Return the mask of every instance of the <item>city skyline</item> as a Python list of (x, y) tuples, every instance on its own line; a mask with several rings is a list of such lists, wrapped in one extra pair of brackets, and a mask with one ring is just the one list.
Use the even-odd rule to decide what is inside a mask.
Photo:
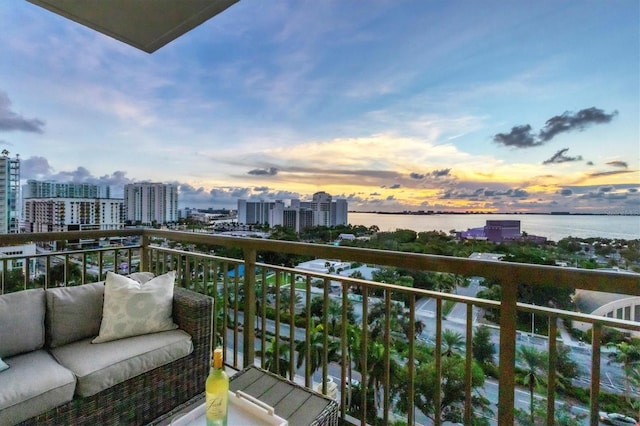
[(117, 191), (129, 183), (146, 181), (178, 184), (180, 207), (236, 209), (237, 200), (306, 199), (319, 190), (347, 200), (352, 211), (443, 211), (619, 213), (640, 211), (640, 76), (640, 4), (636, 1), (567, 3), (544, 1), (535, 3), (378, 1), (363, 4), (354, 2), (280, 2), (268, 5), (254, 0), (244, 0), (150, 55), (26, 2), (0, 3), (0, 53), (10, 66), (0, 67), (0, 148), (21, 156), (22, 179), (54, 180), (107, 184)]

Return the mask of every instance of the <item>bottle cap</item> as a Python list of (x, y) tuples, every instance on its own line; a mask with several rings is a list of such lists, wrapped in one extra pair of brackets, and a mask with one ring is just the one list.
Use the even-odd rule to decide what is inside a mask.
[(215, 348), (213, 354), (213, 361), (215, 366), (220, 366), (222, 365), (223, 357), (223, 352), (222, 348)]

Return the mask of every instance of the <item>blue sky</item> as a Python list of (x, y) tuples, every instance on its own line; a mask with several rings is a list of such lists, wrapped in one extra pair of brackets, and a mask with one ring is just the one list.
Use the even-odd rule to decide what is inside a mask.
[(640, 212), (640, 3), (636, 0), (506, 2), (502, 1), (272, 1), (244, 0), (150, 55), (24, 1), (0, 2), (0, 147), (22, 158), (22, 178), (105, 183), (118, 195), (126, 182), (157, 181), (180, 184), (180, 207), (236, 208), (238, 200), (308, 198), (318, 190), (349, 199), (350, 209), (359, 211), (436, 210), (516, 212)]

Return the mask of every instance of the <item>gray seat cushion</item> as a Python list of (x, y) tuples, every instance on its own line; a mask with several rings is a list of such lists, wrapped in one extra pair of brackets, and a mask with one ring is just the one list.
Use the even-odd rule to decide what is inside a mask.
[(58, 364), (49, 353), (44, 350), (35, 351), (5, 359), (10, 368), (0, 373), (0, 425), (12, 425), (52, 409), (73, 399), (76, 380), (72, 372)]
[(48, 347), (52, 348), (98, 335), (102, 318), (104, 291), (104, 281), (77, 286), (55, 288), (46, 290), (46, 304), (47, 308), (46, 317), (47, 343)]
[(45, 335), (44, 321), (45, 317), (45, 292), (41, 289), (33, 289), (0, 295), (0, 359), (43, 348)]
[(192, 337), (181, 329), (143, 335), (97, 344), (92, 344), (90, 338), (56, 348), (51, 350), (54, 357), (64, 366), (73, 372), (77, 377), (76, 395), (84, 397), (93, 395), (116, 384), (188, 355), (193, 351)]

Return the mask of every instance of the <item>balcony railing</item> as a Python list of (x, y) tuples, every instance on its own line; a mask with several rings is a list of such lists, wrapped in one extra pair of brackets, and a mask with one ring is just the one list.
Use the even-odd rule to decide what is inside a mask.
[[(348, 422), (362, 424), (376, 417), (386, 424), (397, 419), (412, 424), (430, 420), (436, 425), (442, 423), (439, 408), (430, 413), (419, 409), (416, 402), (427, 398), (416, 386), (423, 351), (432, 351), (434, 377), (428, 403), (420, 406), (442, 407), (449, 363), (443, 337), (446, 333), (445, 308), (454, 303), (463, 303), (465, 314), (458, 321), (465, 341), (460, 355), (464, 365), (463, 388), (461, 392), (461, 423), (471, 424), (473, 416), (482, 414), (473, 410), (476, 393), (472, 344), (477, 310), (499, 310), (498, 380), (497, 425), (514, 424), (517, 359), (517, 345), (522, 343), (522, 334), (517, 328), (517, 312), (527, 312), (548, 324), (547, 336), (558, 336), (558, 321), (579, 321), (591, 325), (590, 365), (588, 424), (597, 425), (603, 360), (600, 342), (604, 328), (610, 327), (631, 332), (640, 332), (640, 322), (577, 313), (552, 308), (517, 303), (518, 284), (537, 286), (551, 283), (558, 288), (574, 288), (640, 296), (640, 282), (638, 275), (569, 268), (489, 261), (399, 252), (150, 229), (124, 230), (2, 235), (3, 245), (35, 243), (47, 249), (30, 256), (0, 256), (0, 293), (29, 288), (79, 284), (104, 279), (106, 272), (128, 273), (134, 269), (159, 273), (176, 269), (178, 285), (216, 297), (216, 317), (217, 343), (227, 348), (226, 364), (237, 370), (253, 363), (299, 381), (309, 388), (319, 383), (321, 392), (329, 393), (329, 375), (337, 379), (342, 418)], [(363, 264), (451, 274), (495, 280), (501, 284), (501, 302), (447, 293), (430, 291), (332, 274), (311, 272), (278, 264), (280, 254), (311, 258), (334, 259)], [(559, 342), (556, 338), (544, 338), (544, 350), (549, 353), (546, 375), (546, 424), (553, 425), (559, 379), (557, 372)], [(420, 316), (416, 306), (427, 299), (432, 300), (434, 315)], [(400, 390), (396, 383), (398, 370), (406, 381)], [(312, 318), (313, 309), (320, 309), (319, 325)], [(24, 272), (16, 284), (16, 264)], [(125, 244), (108, 245), (109, 238)], [(221, 248), (227, 253), (226, 257), (216, 254)], [(357, 308), (355, 315), (349, 307), (355, 304)], [(103, 240), (102, 248), (94, 245)]]

